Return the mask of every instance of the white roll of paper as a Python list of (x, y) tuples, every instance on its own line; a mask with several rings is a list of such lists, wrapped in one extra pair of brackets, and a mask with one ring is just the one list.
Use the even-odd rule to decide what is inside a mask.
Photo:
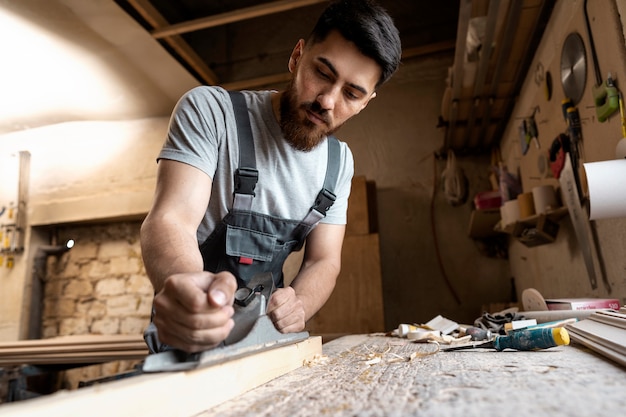
[(584, 164), (588, 184), (590, 205), (590, 220), (596, 219), (626, 217), (626, 159), (604, 161), (588, 163)]
[(506, 226), (515, 222), (520, 219), (520, 208), (517, 200), (511, 200), (505, 202), (500, 208), (501, 217), (503, 226), (507, 227)]
[(532, 191), (535, 208), (535, 212), (538, 214), (544, 214), (549, 211), (558, 208), (558, 205), (555, 188), (551, 185), (541, 185), (543, 186), (534, 187)]
[(618, 159), (622, 159), (626, 158), (626, 138), (622, 138), (618, 143), (616, 147), (616, 158)]

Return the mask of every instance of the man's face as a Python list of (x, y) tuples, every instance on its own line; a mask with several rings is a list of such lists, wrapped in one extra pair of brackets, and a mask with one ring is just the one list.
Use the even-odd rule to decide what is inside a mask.
[(374, 60), (360, 53), (354, 44), (346, 40), (337, 32), (331, 32), (326, 39), (322, 42), (305, 47), (304, 41), (300, 40), (292, 53), (289, 63), (289, 69), (294, 75), (288, 86), (281, 96), (280, 107), (280, 124), (287, 141), (298, 150), (309, 151), (317, 146), (326, 136), (335, 132), (350, 118), (365, 108), (371, 98), (375, 97), (375, 87), (382, 71)]

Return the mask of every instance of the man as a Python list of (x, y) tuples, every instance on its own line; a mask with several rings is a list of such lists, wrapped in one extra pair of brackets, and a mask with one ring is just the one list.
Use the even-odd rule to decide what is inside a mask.
[[(155, 290), (153, 320), (146, 339), (152, 351), (175, 348), (189, 352), (197, 352), (214, 347), (226, 338), (234, 325), (232, 318), (234, 293), (260, 272), (272, 272), (277, 288), (268, 302), (267, 313), (278, 330), (283, 333), (303, 331), (306, 323), (324, 304), (333, 290), (339, 272), (348, 198), (354, 168), (350, 148), (330, 136), (346, 121), (363, 110), (376, 94), (376, 89), (390, 78), (399, 65), (401, 53), (398, 31), (385, 11), (370, 0), (340, 0), (330, 4), (319, 19), (308, 39), (298, 41), (289, 58), (288, 68), (294, 77), (284, 91), (230, 93), (218, 87), (197, 87), (181, 98), (172, 116), (167, 140), (159, 158), (156, 193), (152, 209), (142, 225), (141, 240), (145, 268)], [(290, 286), (282, 288), (282, 264), (289, 253), (302, 247), (306, 243), (302, 267)]]

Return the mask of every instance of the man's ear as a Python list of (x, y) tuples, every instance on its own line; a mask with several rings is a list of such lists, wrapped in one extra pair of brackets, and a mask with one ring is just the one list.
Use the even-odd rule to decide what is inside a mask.
[(303, 53), (305, 42), (303, 39), (300, 39), (295, 46), (290, 56), (288, 63), (288, 68), (290, 73), (294, 73), (297, 66), (297, 64)]
[(367, 106), (371, 99), (374, 99), (376, 96), (376, 92), (373, 92), (369, 98), (363, 103), (361, 107), (357, 113), (357, 114), (359, 113)]

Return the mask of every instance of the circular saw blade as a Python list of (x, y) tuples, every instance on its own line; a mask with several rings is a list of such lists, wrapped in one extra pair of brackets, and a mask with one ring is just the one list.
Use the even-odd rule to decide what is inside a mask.
[(587, 74), (586, 55), (584, 43), (582, 38), (577, 32), (572, 32), (567, 37), (563, 45), (561, 57), (561, 80), (565, 96), (571, 99), (576, 105), (580, 100), (584, 92), (586, 82)]

